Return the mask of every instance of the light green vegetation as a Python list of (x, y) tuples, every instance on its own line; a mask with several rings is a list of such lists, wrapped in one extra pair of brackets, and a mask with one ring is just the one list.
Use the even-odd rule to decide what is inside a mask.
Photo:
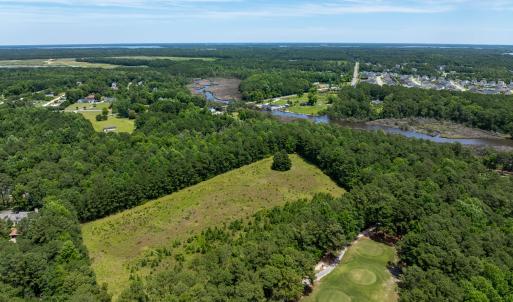
[(117, 57), (112, 57), (118, 59), (122, 59), (153, 60), (163, 60), (182, 61), (196, 60), (209, 61), (214, 61), (217, 59), (215, 58), (195, 57), (183, 57), (163, 56), (121, 56)]
[(117, 65), (98, 63), (79, 62), (72, 58), (63, 58), (59, 59), (40, 59), (18, 60), (0, 60), (0, 68), (21, 68), (25, 67), (27, 68), (50, 67), (70, 67), (93, 68), (104, 68), (108, 69), (117, 67)]
[(127, 286), (130, 272), (128, 266), (132, 267), (147, 255), (159, 248), (171, 248), (176, 240), (182, 241), (207, 228), (249, 216), (261, 209), (282, 205), (286, 202), (309, 197), (319, 192), (329, 193), (335, 196), (341, 195), (344, 191), (318, 169), (295, 155), (291, 155), (292, 169), (286, 172), (271, 171), (272, 157), (218, 176), (194, 186), (118, 214), (83, 225), (82, 230), (85, 244), (89, 251), (95, 273), (100, 284), (107, 282), (111, 294), (118, 295), (123, 288)]
[(100, 110), (99, 112), (93, 111), (81, 111), (80, 114), (82, 114), (85, 118), (91, 122), (95, 130), (99, 132), (103, 131), (104, 128), (113, 126), (117, 128), (116, 132), (121, 133), (119, 132), (131, 133), (135, 130), (135, 125), (134, 121), (127, 118), (119, 118), (110, 114), (107, 121), (97, 121), (96, 116), (102, 112)]
[(396, 283), (387, 268), (387, 263), (390, 261), (395, 262), (397, 257), (394, 248), (385, 244), (376, 242), (366, 237), (362, 237), (349, 248), (341, 262), (335, 270), (315, 285), (314, 291), (307, 297), (301, 301), (306, 302), (379, 302), (394, 302), (398, 299)]
[(318, 115), (323, 111), (327, 109), (329, 105), (328, 102), (328, 98), (332, 93), (317, 93), (318, 102), (313, 106), (301, 106), (302, 103), (308, 102), (308, 94), (304, 94), (304, 95), (300, 97), (296, 95), (291, 97), (282, 98), (279, 100), (272, 103), (276, 105), (280, 105), (291, 104), (286, 110), (290, 112), (301, 114)]

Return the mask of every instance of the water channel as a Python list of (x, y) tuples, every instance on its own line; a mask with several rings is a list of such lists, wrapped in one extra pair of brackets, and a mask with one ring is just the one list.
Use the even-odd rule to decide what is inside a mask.
[(438, 143), (460, 143), (463, 145), (472, 145), (496, 147), (506, 147), (513, 148), (513, 140), (496, 138), (446, 138), (439, 136), (434, 136), (410, 130), (404, 130), (397, 128), (378, 125), (369, 125), (364, 122), (331, 121), (329, 117), (325, 115), (323, 116), (315, 116), (279, 111), (276, 110), (271, 112), (272, 115), (284, 119), (304, 119), (311, 120), (316, 123), (321, 123), (323, 124), (332, 123), (349, 128), (370, 131), (383, 131), (386, 133), (396, 134), (411, 138), (423, 139)]
[[(274, 110), (269, 113), (274, 116), (280, 119), (285, 120), (301, 119), (310, 120), (316, 123), (325, 124), (331, 123), (354, 129), (369, 131), (384, 131), (385, 133), (396, 134), (411, 138), (422, 139), (438, 143), (459, 143), (463, 145), (486, 146), (497, 148), (504, 148), (513, 149), (513, 140), (497, 138), (446, 138), (439, 136), (434, 136), (410, 130), (404, 130), (397, 128), (378, 125), (369, 125), (364, 122), (355, 122), (337, 121), (331, 120), (327, 115), (319, 116), (315, 116), (282, 111), (278, 110)], [(200, 88), (196, 88), (195, 91), (197, 94), (204, 95), (208, 101), (225, 104), (229, 104), (229, 100), (224, 100), (216, 97), (215, 94), (209, 91), (210, 85), (206, 85)]]

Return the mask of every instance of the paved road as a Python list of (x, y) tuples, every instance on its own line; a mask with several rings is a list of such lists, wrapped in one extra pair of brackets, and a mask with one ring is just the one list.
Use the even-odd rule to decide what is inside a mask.
[(349, 245), (344, 248), (339, 254), (336, 259), (334, 263), (329, 264), (325, 264), (322, 269), (318, 272), (316, 274), (316, 281), (320, 280), (329, 274), (339, 265), (347, 251), (349, 247), (353, 245), (364, 236), (368, 236), (368, 231), (366, 230), (358, 235), (354, 241)]
[(355, 88), (359, 81), (359, 62), (356, 62), (354, 70), (353, 78), (351, 84)]

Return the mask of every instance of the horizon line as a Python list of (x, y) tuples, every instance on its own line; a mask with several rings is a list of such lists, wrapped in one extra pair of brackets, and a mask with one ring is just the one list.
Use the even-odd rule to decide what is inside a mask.
[(418, 45), (422, 46), (437, 45), (462, 46), (502, 46), (513, 47), (513, 44), (476, 43), (459, 43), (421, 42), (306, 42), (301, 42), (297, 41), (293, 42), (282, 42), (271, 41), (267, 42), (125, 42), (103, 43), (62, 43), (40, 44), (0, 44), (0, 47), (40, 47), (63, 46), (114, 46), (121, 45), (119, 46), (134, 45), (156, 45), (154, 46), (163, 45), (270, 45), (277, 45), (281, 44), (290, 45), (359, 45)]

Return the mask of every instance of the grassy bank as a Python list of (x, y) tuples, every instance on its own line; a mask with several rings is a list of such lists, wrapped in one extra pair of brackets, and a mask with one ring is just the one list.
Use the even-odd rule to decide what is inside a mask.
[(292, 154), (292, 169), (284, 173), (270, 170), (272, 159), (266, 159), (221, 175), (191, 187), (127, 211), (83, 225), (82, 230), (85, 244), (88, 248), (99, 283), (108, 283), (110, 292), (116, 295), (127, 285), (130, 271), (129, 267), (150, 252), (161, 247), (171, 247), (176, 240), (183, 240), (208, 227), (218, 225), (251, 215), (260, 209), (274, 207), (299, 198), (308, 198), (319, 192), (325, 192), (340, 196), (344, 191), (317, 168), (307, 163), (297, 156)]
[(394, 302), (398, 300), (396, 284), (387, 268), (387, 263), (396, 259), (395, 248), (376, 242), (366, 237), (362, 237), (349, 248), (342, 261), (334, 271), (316, 284), (313, 293), (301, 301), (306, 302)]

